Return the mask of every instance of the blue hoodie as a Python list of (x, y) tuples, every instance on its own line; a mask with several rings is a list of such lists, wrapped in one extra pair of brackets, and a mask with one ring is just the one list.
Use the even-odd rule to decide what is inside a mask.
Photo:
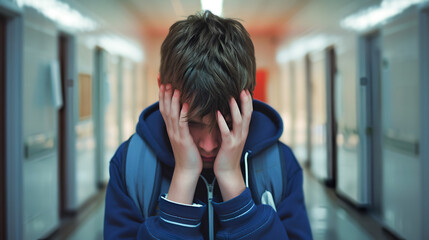
[[(105, 210), (104, 239), (209, 239), (208, 214), (208, 200), (205, 179), (213, 179), (212, 171), (202, 171), (205, 178), (198, 183), (195, 193), (195, 205), (178, 204), (165, 199), (165, 193), (161, 193), (158, 204), (159, 214), (145, 219), (127, 193), (123, 175), (122, 162), (127, 150), (127, 141), (118, 148), (110, 163), (110, 178), (107, 189)], [(228, 201), (223, 202), (218, 186), (215, 185), (212, 204), (215, 215), (214, 224), (214, 231), (217, 239), (313, 239), (305, 206), (302, 186), (303, 182), (302, 170), (289, 146), (281, 144), (287, 175), (286, 198), (277, 207), (277, 213), (271, 206), (254, 203), (250, 191), (247, 187), (240, 195)], [(155, 153), (158, 160), (163, 163), (163, 174), (171, 178), (174, 167), (174, 158), (164, 122), (157, 102), (142, 112), (136, 130), (140, 137), (145, 140)], [(254, 107), (248, 136), (243, 153), (247, 152), (254, 155), (275, 143), (278, 142), (283, 130), (282, 120), (276, 111), (264, 103), (254, 100)]]

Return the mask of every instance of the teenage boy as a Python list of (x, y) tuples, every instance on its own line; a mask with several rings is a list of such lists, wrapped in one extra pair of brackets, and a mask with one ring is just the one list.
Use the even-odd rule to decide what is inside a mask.
[[(158, 195), (158, 210), (146, 218), (129, 193), (130, 189), (125, 174), (136, 174), (124, 166), (129, 150), (130, 139), (121, 145), (110, 162), (110, 180), (107, 188), (104, 230), (104, 239), (216, 239), (313, 239), (305, 207), (302, 186), (303, 178), (301, 169), (290, 148), (278, 141), (283, 129), (282, 121), (278, 113), (266, 104), (252, 99), (252, 93), (255, 87), (255, 61), (253, 44), (246, 29), (236, 20), (218, 17), (207, 11), (173, 24), (161, 48), (161, 61), (159, 81), (159, 101), (143, 111), (140, 117), (135, 136), (142, 139), (145, 144), (141, 146), (150, 150), (162, 167), (162, 177), (169, 180), (168, 187)], [(280, 145), (281, 169), (287, 179), (284, 189), (284, 199), (277, 205), (256, 204), (252, 197), (252, 190), (246, 186), (247, 162), (271, 146)], [(164, 185), (158, 178), (154, 185)]]

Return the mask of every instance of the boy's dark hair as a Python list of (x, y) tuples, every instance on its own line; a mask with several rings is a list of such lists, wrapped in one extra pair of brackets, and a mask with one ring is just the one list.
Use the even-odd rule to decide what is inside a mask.
[(212, 127), (216, 124), (216, 113), (219, 109), (224, 116), (229, 116), (229, 101), (232, 95), (240, 106), (240, 94), (242, 90), (247, 89), (252, 93), (256, 85), (255, 78), (256, 68), (253, 44), (248, 33), (239, 21), (232, 19), (219, 17), (208, 11), (198, 14), (189, 16), (186, 20), (178, 21), (171, 26), (168, 34), (161, 47), (160, 79), (162, 84), (172, 84), (173, 89), (178, 89), (181, 94), (180, 103), (188, 102), (190, 106), (187, 119), (200, 118), (210, 114)]

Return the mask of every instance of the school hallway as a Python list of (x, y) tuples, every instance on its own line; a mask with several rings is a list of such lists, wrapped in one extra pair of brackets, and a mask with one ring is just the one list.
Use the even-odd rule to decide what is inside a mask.
[[(102, 239), (105, 194), (109, 178), (109, 163), (120, 145), (134, 134), (142, 112), (159, 101), (161, 48), (172, 24), (193, 14), (207, 10), (226, 18), (238, 19), (250, 36), (254, 49), (255, 69), (253, 98), (271, 106), (282, 119), (280, 141), (288, 145), (303, 168), (305, 201), (314, 240), (386, 239), (429, 240), (429, 171), (429, 0), (207, 0), (218, 5), (209, 7), (201, 0), (122, 0), (100, 1), (74, 0), (0, 0), (0, 97), (0, 155), (0, 240), (69, 239)], [(269, 125), (262, 125), (265, 132), (269, 132)], [(150, 129), (157, 129), (152, 121)], [(164, 122), (156, 118), (156, 124)]]
[[(327, 187), (316, 179), (310, 172), (304, 168), (304, 189), (306, 201), (307, 212), (309, 217), (314, 240), (372, 240), (370, 239), (385, 240), (396, 239), (385, 232), (377, 222), (366, 214), (358, 210), (336, 196), (333, 189)], [(82, 239), (95, 240), (103, 239), (104, 196), (106, 191), (102, 190), (94, 199), (92, 204), (85, 209), (77, 216), (71, 219), (52, 236), (48, 239), (59, 239), (78, 240)]]

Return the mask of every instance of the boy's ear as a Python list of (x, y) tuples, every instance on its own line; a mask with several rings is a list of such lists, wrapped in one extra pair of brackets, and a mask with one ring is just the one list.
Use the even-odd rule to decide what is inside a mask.
[(161, 83), (160, 80), (160, 75), (159, 73), (157, 77), (158, 86), (159, 88)]

